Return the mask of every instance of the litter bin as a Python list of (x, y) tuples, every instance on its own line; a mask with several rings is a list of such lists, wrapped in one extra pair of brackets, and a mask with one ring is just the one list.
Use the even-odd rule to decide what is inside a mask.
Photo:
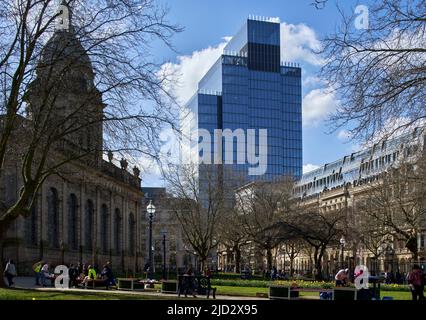
[(380, 300), (380, 282), (383, 281), (383, 277), (370, 276), (369, 279), (369, 287), (368, 289), (364, 289), (358, 290), (357, 295), (357, 300)]

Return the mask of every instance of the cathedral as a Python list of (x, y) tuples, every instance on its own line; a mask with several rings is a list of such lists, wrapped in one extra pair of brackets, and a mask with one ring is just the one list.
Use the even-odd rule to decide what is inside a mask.
[[(49, 124), (52, 128), (62, 126), (66, 127), (68, 132), (47, 155), (53, 164), (58, 159), (67, 158), (69, 154), (85, 154), (81, 157), (76, 157), (62, 165), (55, 173), (48, 176), (37, 194), (31, 213), (28, 217), (19, 217), (10, 227), (6, 233), (1, 252), (2, 261), (9, 258), (14, 259), (20, 274), (30, 274), (32, 265), (41, 259), (52, 265), (76, 263), (96, 264), (100, 266), (110, 260), (115, 271), (125, 274), (132, 274), (144, 268), (145, 245), (141, 235), (145, 234), (144, 200), (141, 185), (140, 172), (137, 167), (129, 168), (126, 160), (114, 161), (114, 154), (110, 151), (106, 160), (104, 156), (103, 117), (105, 106), (100, 92), (95, 85), (95, 76), (90, 58), (77, 37), (72, 26), (70, 15), (69, 28), (56, 27), (55, 32), (45, 46), (37, 66), (37, 75), (27, 89), (25, 97), (26, 109), (25, 116), (20, 116), (20, 123), (39, 123), (43, 117), (49, 117)], [(11, 152), (6, 159), (0, 185), (0, 201), (7, 206), (15, 203), (22, 185), (22, 157)], [(20, 142), (25, 145), (26, 138), (24, 131), (16, 132), (13, 144), (17, 150)]]

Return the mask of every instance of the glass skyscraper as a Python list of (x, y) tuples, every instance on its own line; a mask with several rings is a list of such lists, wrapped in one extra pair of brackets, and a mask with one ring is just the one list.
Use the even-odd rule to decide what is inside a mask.
[[(193, 132), (208, 131), (211, 135), (211, 148), (203, 151), (195, 145), (204, 139), (200, 136), (199, 141), (193, 141), (192, 150), (192, 159), (209, 156), (206, 152), (211, 154), (211, 159), (214, 159), (213, 151), (219, 150), (219, 155), (224, 165), (199, 164), (200, 183), (205, 177), (205, 173), (208, 168), (214, 168), (215, 175), (220, 175), (225, 179), (230, 178), (229, 172), (235, 172), (247, 182), (258, 180), (272, 180), (278, 177), (289, 176), (299, 179), (302, 174), (302, 123), (301, 90), (301, 69), (293, 64), (285, 64), (281, 62), (280, 22), (276, 19), (255, 19), (249, 18), (240, 31), (230, 40), (221, 56), (199, 83), (197, 92), (187, 104), (188, 115), (185, 120), (184, 125)], [(248, 129), (256, 129), (256, 155), (266, 150), (266, 169), (259, 174), (250, 174), (249, 170), (253, 165), (248, 158)], [(223, 141), (218, 150), (218, 141), (213, 141), (215, 129), (230, 130), (235, 133), (241, 128), (247, 137), (247, 144), (234, 138), (232, 151)], [(260, 129), (267, 129), (266, 149), (261, 148), (265, 141), (260, 140)], [(223, 162), (227, 156), (234, 158), (233, 164)], [(237, 157), (246, 159), (245, 163), (237, 162)], [(224, 170), (228, 167), (233, 170)]]

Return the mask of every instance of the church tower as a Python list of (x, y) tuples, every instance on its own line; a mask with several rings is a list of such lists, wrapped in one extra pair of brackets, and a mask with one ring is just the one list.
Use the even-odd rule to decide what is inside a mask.
[(41, 57), (36, 70), (36, 79), (30, 84), (25, 98), (27, 103), (27, 112), (30, 119), (39, 124), (49, 124), (51, 130), (48, 134), (58, 133), (63, 135), (63, 148), (67, 151), (79, 152), (77, 154), (87, 154), (86, 158), (94, 165), (98, 165), (102, 161), (103, 147), (103, 110), (104, 106), (101, 94), (94, 84), (95, 76), (89, 55), (78, 38), (72, 22), (72, 11), (67, 2), (63, 0), (58, 7), (58, 17), (56, 21), (54, 33), (43, 49)]

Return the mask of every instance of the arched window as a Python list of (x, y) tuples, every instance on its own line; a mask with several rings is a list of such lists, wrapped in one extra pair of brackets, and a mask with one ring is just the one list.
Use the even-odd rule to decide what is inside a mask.
[(115, 209), (114, 220), (114, 247), (116, 254), (120, 254), (122, 249), (122, 219), (121, 214), (119, 208)]
[(78, 248), (78, 223), (77, 225), (78, 219), (78, 202), (77, 198), (75, 194), (71, 194), (68, 201), (68, 243), (71, 249), (73, 250), (77, 250)]
[(89, 199), (86, 203), (85, 214), (84, 226), (85, 234), (85, 240), (84, 244), (86, 250), (92, 250), (93, 248), (93, 238), (94, 212), (94, 208), (93, 201)]
[(108, 208), (106, 204), (103, 204), (101, 208), (101, 244), (102, 248), (101, 249), (104, 254), (107, 254), (109, 251), (109, 245), (108, 241), (109, 237), (109, 212)]
[(129, 240), (129, 254), (130, 256), (134, 256), (135, 254), (135, 245), (136, 225), (136, 221), (133, 213), (130, 213), (129, 218), (129, 234), (128, 232)]
[(48, 194), (48, 224), (47, 222), (48, 241), (49, 245), (54, 248), (59, 248), (59, 204), (58, 193), (55, 188), (50, 188)]
[(38, 239), (37, 235), (38, 231), (38, 205), (36, 200), (35, 200), (31, 209), (31, 211), (30, 215), (26, 219), (26, 232), (25, 236), (27, 244), (33, 246), (38, 245)]

